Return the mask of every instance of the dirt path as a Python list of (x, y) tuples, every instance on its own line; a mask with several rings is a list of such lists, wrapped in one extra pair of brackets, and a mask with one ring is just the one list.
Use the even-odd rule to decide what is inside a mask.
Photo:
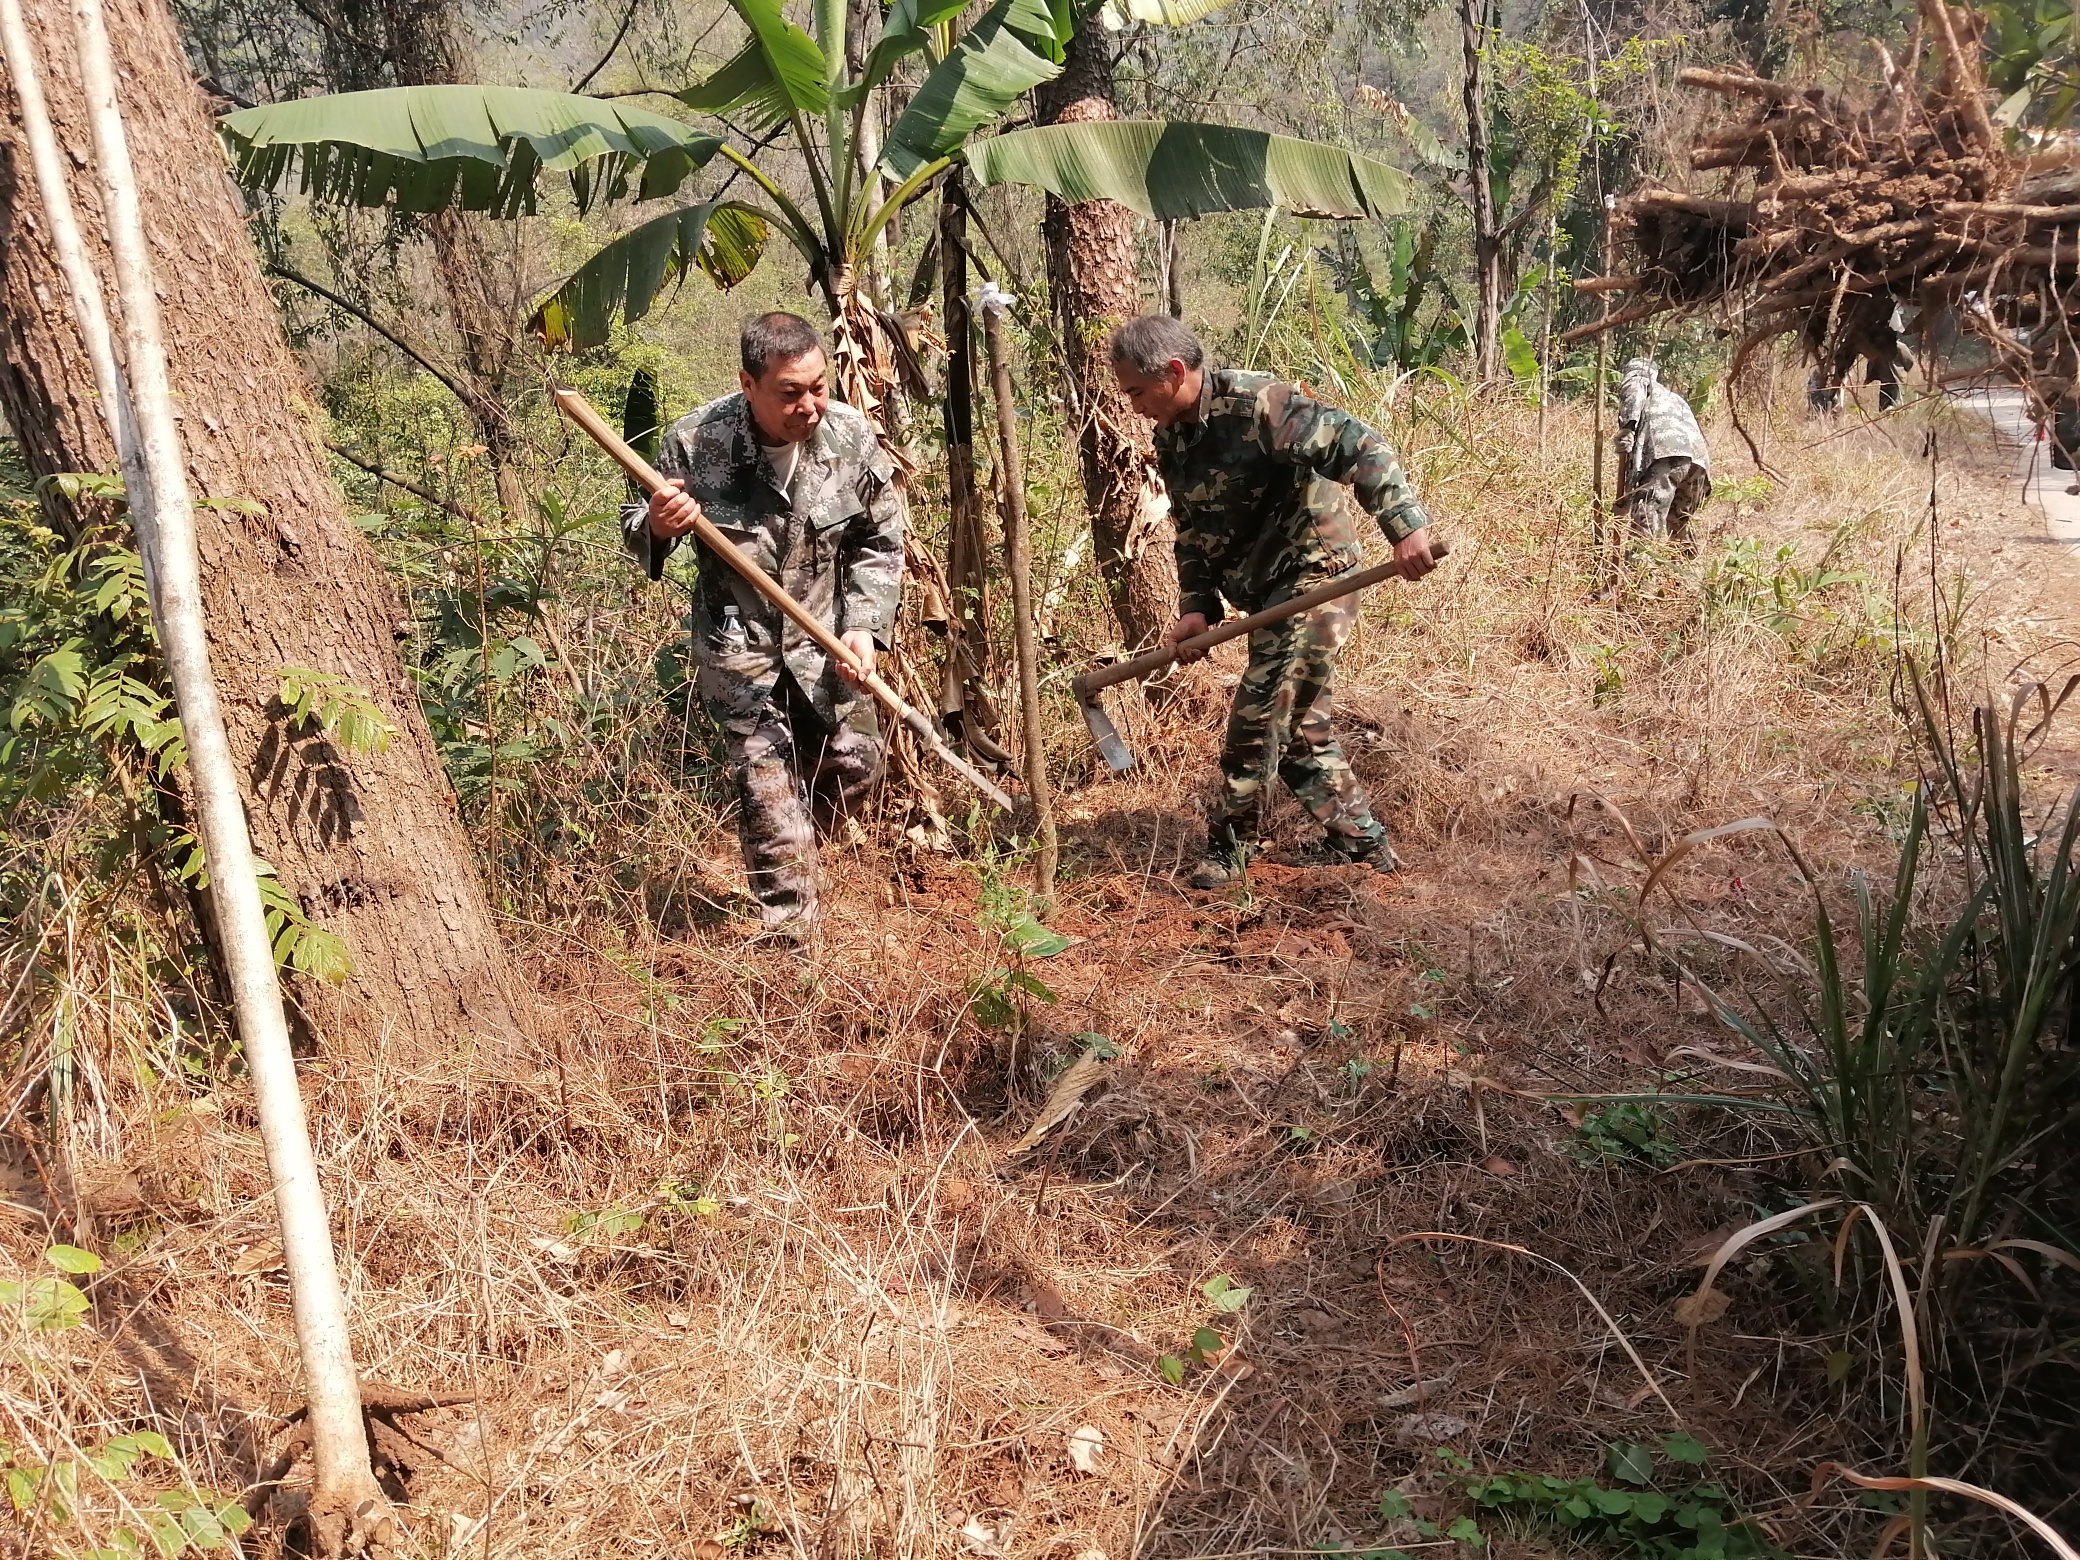
[[(1984, 592), (1991, 664), (2004, 670), (2011, 691), (2037, 680), (2055, 689), (2080, 669), (2080, 489), (2073, 474), (2055, 469), (2017, 390), (1981, 388), (1957, 400), (1991, 425), (1991, 439), (1973, 432), (1942, 453), (1945, 460), (1957, 460), (1978, 480), (1979, 498), (1969, 516), (1946, 515), (1942, 529), (1945, 544), (1959, 547), (1977, 589)], [(2080, 782), (2080, 736), (2065, 719), (2051, 733), (2032, 768), (2069, 786)]]

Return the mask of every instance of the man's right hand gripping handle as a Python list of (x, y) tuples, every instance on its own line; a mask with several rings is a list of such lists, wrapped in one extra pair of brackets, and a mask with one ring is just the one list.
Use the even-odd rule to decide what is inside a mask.
[(669, 485), (669, 490), (652, 493), (647, 506), (647, 528), (652, 536), (661, 540), (676, 540), (690, 532), (701, 513), (698, 503), (683, 491), (684, 481), (674, 478)]

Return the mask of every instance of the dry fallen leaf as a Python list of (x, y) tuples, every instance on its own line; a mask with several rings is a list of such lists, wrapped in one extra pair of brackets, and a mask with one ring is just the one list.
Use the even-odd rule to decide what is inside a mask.
[(1457, 1416), (1438, 1413), (1421, 1413), (1404, 1416), (1394, 1422), (1395, 1439), (1404, 1445), (1429, 1444), (1439, 1442), (1447, 1442), (1464, 1435), (1472, 1428), (1469, 1422)]
[(1102, 1075), (1106, 1064), (1097, 1046), (1085, 1051), (1059, 1077), (1031, 1126), (1007, 1152), (1013, 1155), (1024, 1152), (1038, 1144), (1046, 1134), (1070, 1115)]
[(1730, 1304), (1728, 1297), (1714, 1288), (1707, 1288), (1686, 1296), (1677, 1302), (1673, 1308), (1674, 1317), (1683, 1326), (1694, 1328), (1710, 1324), (1723, 1316)]
[(700, 1540), (693, 1548), (693, 1560), (722, 1560), (726, 1552), (724, 1546), (714, 1538)]
[(1078, 1471), (1084, 1474), (1095, 1474), (1104, 1448), (1104, 1436), (1099, 1427), (1084, 1425), (1077, 1428), (1068, 1438), (1068, 1451), (1071, 1461)]
[(264, 1240), (247, 1249), (232, 1263), (231, 1272), (241, 1275), (251, 1275), (279, 1271), (284, 1267), (284, 1250), (279, 1240)]

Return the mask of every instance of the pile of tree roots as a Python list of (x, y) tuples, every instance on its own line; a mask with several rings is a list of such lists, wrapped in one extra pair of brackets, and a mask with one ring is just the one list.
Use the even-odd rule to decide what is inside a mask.
[(1580, 291), (1625, 295), (1623, 305), (1566, 334), (1570, 342), (1670, 311), (1712, 310), (1738, 335), (1729, 382), (1759, 347), (1794, 332), (1815, 368), (1814, 394), (1837, 396), (1859, 358), (1887, 406), (1897, 399), (1903, 321), (1975, 335), (1986, 343), (1997, 373), (2021, 386), (2043, 420), (2079, 404), (2080, 356), (2072, 322), (2080, 310), (2080, 161), (2070, 149), (2028, 157), (2011, 151), (1989, 112), (1975, 18), (1938, 0), (1920, 0), (1917, 24), (1903, 59), (1872, 43), (1883, 80), (1867, 106), (1830, 92), (1748, 75), (1697, 69), (1681, 72), (1681, 83), (1724, 96), (1732, 114), (1692, 143), (1692, 168), (1728, 173), (1723, 189), (1709, 196), (1646, 184), (1615, 204), (1608, 254), (1626, 273), (1578, 282)]

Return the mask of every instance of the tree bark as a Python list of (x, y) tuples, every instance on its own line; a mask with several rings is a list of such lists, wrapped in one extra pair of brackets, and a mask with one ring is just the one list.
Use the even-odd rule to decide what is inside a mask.
[(1463, 100), (1467, 123), (1467, 164), (1473, 225), (1476, 297), (1473, 337), (1475, 379), (1484, 384), (1496, 378), (1499, 370), (1499, 342), (1502, 299), (1502, 236), (1491, 181), (1484, 50), (1490, 31), (1489, 0), (1460, 0), (1464, 70)]
[[(1151, 646), (1176, 615), (1177, 603), (1173, 528), (1153, 476), (1152, 448), (1147, 430), (1113, 380), (1105, 347), (1115, 325), (1141, 312), (1133, 212), (1115, 202), (1099, 201), (1070, 206), (1050, 195), (1045, 222), (1049, 276), (1072, 403), (1080, 411), (1079, 449), (1096, 559), (1121, 635), (1130, 647)], [(1078, 31), (1069, 46), (1063, 73), (1035, 94), (1043, 124), (1116, 120), (1110, 35), (1094, 24)]]
[[(517, 1034), (515, 991), (453, 798), (394, 644), (400, 604), (373, 554), (349, 524), (312, 432), (316, 417), (248, 242), (242, 210), (162, 0), (112, 0), (107, 11), (143, 197), (142, 219), (159, 275), (165, 331), (192, 487), (212, 503), (198, 512), (198, 540), (215, 658), (255, 847), (313, 919), (345, 939), (355, 967), (340, 989), (298, 980), (298, 1007), (324, 1043), (365, 1058), (381, 1049), (407, 1065), (447, 1049), (461, 1031), (503, 1040)], [(24, 153), (19, 107), (10, 85), (0, 97), (0, 403), (34, 473), (108, 469), (115, 458)], [(381, 753), (345, 753), (323, 735), (290, 729), (277, 696), (283, 667), (331, 672), (371, 696), (400, 735)], [(73, 42), (59, 7), (43, 6), (28, 18), (58, 138), (74, 166), (89, 166), (91, 151)], [(109, 287), (102, 200), (83, 180), (73, 190), (95, 266)]]

